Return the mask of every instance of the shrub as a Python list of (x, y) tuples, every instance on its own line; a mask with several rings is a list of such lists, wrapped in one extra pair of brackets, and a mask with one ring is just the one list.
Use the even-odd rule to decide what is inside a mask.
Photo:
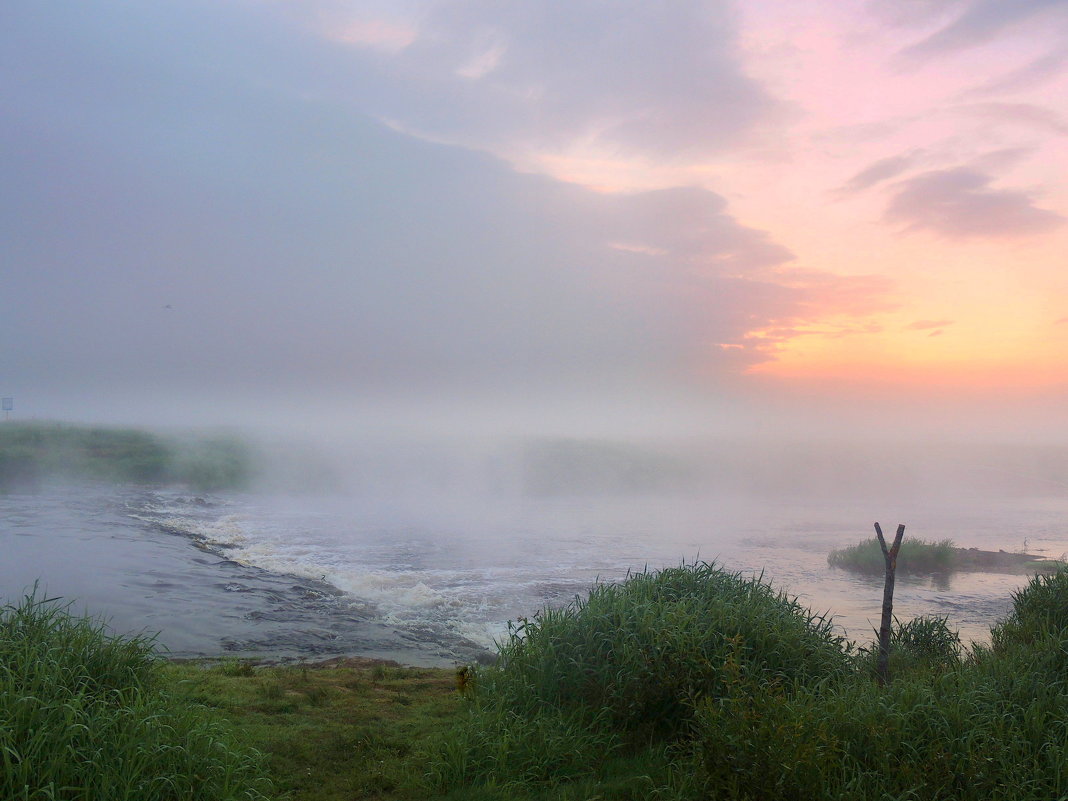
[[(891, 674), (895, 679), (914, 672), (929, 672), (940, 673), (961, 663), (963, 647), (958, 633), (948, 628), (947, 617), (931, 616), (921, 616), (903, 623), (895, 617), (891, 628), (889, 665)], [(858, 667), (867, 676), (875, 676), (878, 648), (878, 644), (873, 642), (870, 646), (860, 649), (857, 656)]]
[(0, 491), (33, 487), (49, 477), (155, 484), (182, 483), (201, 491), (245, 487), (252, 476), (252, 453), (245, 443), (233, 437), (222, 436), (163, 439), (148, 432), (131, 429), (74, 426), (51, 423), (13, 423), (0, 426)]
[(217, 436), (195, 441), (176, 441), (170, 444), (173, 453), (171, 466), (167, 478), (172, 481), (186, 484), (201, 492), (229, 488), (246, 487), (252, 476), (252, 459), (249, 447), (235, 437)]
[(159, 664), (150, 639), (109, 637), (101, 623), (72, 616), (52, 599), (37, 599), (35, 591), (19, 605), (0, 609), (0, 798), (22, 801), (41, 799), (94, 799), (152, 801), (226, 801), (230, 799), (261, 799), (270, 786), (262, 771), (259, 754), (236, 747), (227, 731), (200, 707), (176, 700), (165, 691), (159, 679)]

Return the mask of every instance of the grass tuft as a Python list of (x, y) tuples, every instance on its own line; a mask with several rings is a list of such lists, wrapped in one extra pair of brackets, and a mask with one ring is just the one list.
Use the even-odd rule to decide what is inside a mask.
[[(897, 560), (897, 574), (902, 575), (926, 575), (952, 572), (954, 568), (955, 556), (955, 547), (952, 540), (946, 539), (936, 542), (929, 542), (919, 539), (907, 538), (902, 541)], [(878, 540), (873, 538), (839, 550), (832, 551), (828, 557), (828, 564), (832, 567), (841, 568), (872, 575), (883, 575), (885, 570), (884, 557)]]
[(996, 653), (1006, 654), (1015, 649), (1031, 647), (1037, 644), (1068, 643), (1068, 569), (1049, 575), (1035, 575), (1025, 587), (1013, 594), (1013, 606), (1010, 615), (992, 629), (992, 645)]
[(545, 609), (532, 619), (513, 624), (508, 639), (501, 645), (498, 665), (477, 671), (468, 718), (441, 751), (434, 769), (441, 784), (489, 782), (550, 783), (594, 772), (605, 757), (643, 744), (676, 741), (689, 728), (696, 699), (725, 694), (735, 667), (785, 685), (828, 676), (845, 675), (850, 666), (843, 639), (835, 635), (831, 622), (762, 582), (701, 562), (681, 567), (632, 575), (621, 584), (597, 584), (586, 597), (560, 609)]
[(266, 798), (271, 789), (257, 753), (236, 745), (227, 729), (203, 708), (177, 699), (160, 680), (160, 663), (148, 638), (112, 638), (100, 623), (72, 615), (53, 599), (39, 599), (34, 591), (19, 604), (0, 609), (0, 798), (21, 801), (52, 799), (108, 799), (112, 801), (219, 801)]

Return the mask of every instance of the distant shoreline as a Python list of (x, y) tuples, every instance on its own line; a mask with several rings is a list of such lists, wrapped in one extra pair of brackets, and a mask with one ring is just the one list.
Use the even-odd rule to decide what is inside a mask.
[(1067, 566), (1064, 561), (1046, 558), (1040, 555), (1021, 553), (1013, 553), (1000, 550), (996, 552), (972, 548), (955, 548), (956, 563), (954, 568), (959, 571), (972, 572), (986, 572), (1020, 574), (1040, 574), (1053, 573)]
[(32, 489), (53, 478), (104, 481), (113, 483), (158, 486), (181, 485), (200, 491), (241, 488), (247, 486), (253, 475), (251, 447), (234, 435), (213, 435), (163, 436), (137, 428), (81, 425), (59, 422), (8, 422), (0, 427), (0, 491)]

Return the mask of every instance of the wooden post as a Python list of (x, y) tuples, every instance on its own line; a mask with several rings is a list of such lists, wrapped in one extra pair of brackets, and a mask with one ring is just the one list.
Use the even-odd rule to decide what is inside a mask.
[(905, 524), (899, 524), (893, 544), (889, 549), (887, 546), (880, 526), (877, 521), (874, 525), (885, 562), (885, 578), (881, 622), (879, 634), (879, 653), (877, 667), (877, 678), (880, 685), (884, 685), (890, 682), (889, 668), (888, 664), (892, 619), (893, 596), (895, 581), (896, 561), (905, 529)]

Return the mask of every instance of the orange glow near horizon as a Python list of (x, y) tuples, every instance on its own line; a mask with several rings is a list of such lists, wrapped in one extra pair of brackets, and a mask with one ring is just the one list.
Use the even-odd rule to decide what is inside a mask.
[(795, 336), (775, 346), (773, 359), (752, 366), (747, 373), (785, 379), (818, 379), (887, 382), (908, 385), (956, 386), (961, 389), (979, 389), (992, 386), (1024, 388), (1039, 388), (1068, 383), (1068, 324), (1046, 319), (1042, 325), (1033, 325), (1027, 320), (999, 321), (993, 326), (956, 321), (943, 327), (917, 328), (890, 325), (876, 333), (860, 333), (831, 338), (818, 332), (802, 330)]
[[(1068, 241), (1068, 159), (1068, 69), (1007, 91), (988, 89), (1030, 65), (1056, 43), (1036, 17), (1029, 27), (1005, 28), (1000, 37), (913, 58), (909, 49), (946, 23), (944, 19), (897, 27), (879, 15), (900, 13), (818, 0), (805, 4), (754, 0), (738, 6), (738, 54), (745, 73), (764, 88), (775, 107), (767, 119), (730, 144), (677, 156), (625, 145), (607, 136), (617, 119), (594, 119), (571, 137), (520, 137), (473, 145), (488, 149), (520, 171), (542, 174), (607, 195), (686, 186), (703, 188), (725, 199), (724, 212), (733, 222), (762, 233), (793, 256), (776, 265), (742, 265), (728, 277), (768, 284), (798, 300), (780, 319), (762, 321), (743, 337), (709, 346), (744, 359), (755, 351), (766, 358), (743, 370), (746, 376), (787, 380), (858, 379), (977, 388), (1002, 384), (1039, 387), (1068, 382), (1068, 322), (1068, 278), (1063, 267)], [(363, 47), (402, 49), (415, 40), (415, 29), (392, 21), (349, 21), (335, 37)], [(494, 71), (508, 59), (503, 50), (478, 68), (460, 72), (471, 85), (493, 85)], [(671, 259), (672, 254), (655, 243), (629, 239), (604, 242), (607, 248)], [(682, 259), (675, 266), (699, 276), (703, 266)]]

